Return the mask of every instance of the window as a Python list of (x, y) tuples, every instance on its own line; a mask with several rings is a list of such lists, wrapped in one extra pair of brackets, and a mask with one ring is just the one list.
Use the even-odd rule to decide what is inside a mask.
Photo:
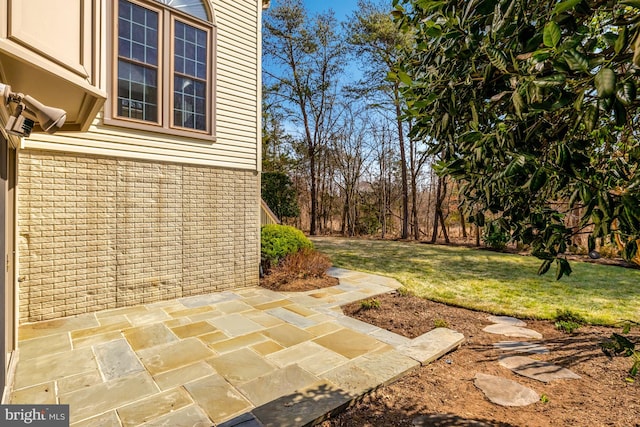
[(106, 119), (109, 123), (181, 134), (200, 134), (204, 137), (213, 135), (212, 62), (214, 27), (208, 20), (207, 10), (201, 0), (117, 0), (116, 5), (117, 13), (116, 28), (114, 35), (116, 49), (114, 55), (114, 81), (112, 87), (112, 106)]

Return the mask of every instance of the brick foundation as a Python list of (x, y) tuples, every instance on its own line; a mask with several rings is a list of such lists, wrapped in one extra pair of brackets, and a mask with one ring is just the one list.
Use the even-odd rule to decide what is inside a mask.
[(19, 237), (19, 294), (21, 322), (39, 321), (101, 310), (255, 285), (258, 281), (259, 247), (259, 178), (254, 172), (186, 165), (35, 151), (21, 151), (19, 163), (18, 227)]

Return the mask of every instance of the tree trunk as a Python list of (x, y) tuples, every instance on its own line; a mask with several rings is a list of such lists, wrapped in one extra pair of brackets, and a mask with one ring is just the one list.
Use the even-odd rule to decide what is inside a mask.
[(435, 243), (437, 240), (438, 230), (439, 218), (441, 198), (441, 177), (438, 177), (436, 188), (435, 206), (434, 213), (433, 231), (431, 241), (431, 243)]
[(466, 223), (463, 211), (460, 207), (458, 210), (460, 215), (460, 219), (462, 230), (462, 237), (465, 239), (467, 239)]
[(408, 209), (409, 204), (407, 166), (407, 162), (405, 150), (402, 112), (400, 103), (399, 88), (398, 83), (395, 83), (394, 88), (394, 97), (398, 137), (399, 146), (400, 150), (402, 190), (402, 226), (401, 239), (408, 239), (409, 207)]

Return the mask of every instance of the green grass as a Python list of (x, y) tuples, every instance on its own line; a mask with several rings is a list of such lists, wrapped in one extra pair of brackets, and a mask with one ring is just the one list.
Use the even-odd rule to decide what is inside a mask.
[(330, 256), (334, 266), (388, 276), (399, 280), (409, 292), (431, 300), (490, 313), (515, 316), (521, 318), (554, 319), (559, 310), (568, 310), (582, 316), (590, 324), (613, 325), (623, 320), (640, 321), (640, 270), (578, 262), (571, 262), (573, 273), (556, 282), (554, 265), (546, 275), (537, 276), (540, 260), (534, 257), (513, 255), (469, 248), (401, 242), (326, 238), (313, 238), (314, 244), (318, 250)]

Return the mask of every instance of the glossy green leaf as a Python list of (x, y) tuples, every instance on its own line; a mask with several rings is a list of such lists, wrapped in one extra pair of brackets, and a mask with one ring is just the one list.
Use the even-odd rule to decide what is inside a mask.
[(556, 15), (561, 14), (572, 9), (582, 1), (583, 0), (566, 0), (556, 5), (553, 11), (553, 15)]
[(618, 37), (614, 45), (614, 49), (617, 54), (623, 52), (626, 48), (629, 42), (628, 34), (628, 30), (626, 26), (622, 26), (618, 34)]
[(596, 75), (594, 81), (599, 98), (604, 98), (609, 97), (615, 93), (616, 87), (616, 74), (612, 69), (608, 68), (602, 68)]
[(581, 71), (585, 72), (589, 71), (589, 62), (586, 56), (579, 52), (574, 49), (570, 49), (564, 52), (563, 57), (569, 66), (571, 70), (577, 71)]
[(552, 47), (552, 48), (557, 46), (561, 38), (561, 30), (558, 24), (552, 21), (546, 24), (544, 28), (543, 35), (543, 41), (544, 45), (548, 47)]
[(637, 87), (634, 81), (630, 80), (623, 83), (619, 88), (616, 93), (616, 97), (625, 105), (629, 105), (633, 103), (636, 99), (637, 93)]
[(506, 56), (503, 52), (491, 47), (486, 49), (488, 58), (493, 66), (502, 71), (505, 72), (507, 71), (507, 67), (508, 61)]
[(405, 72), (401, 70), (397, 72), (397, 75), (398, 79), (403, 83), (408, 86), (411, 86), (412, 82), (412, 80), (410, 76)]

